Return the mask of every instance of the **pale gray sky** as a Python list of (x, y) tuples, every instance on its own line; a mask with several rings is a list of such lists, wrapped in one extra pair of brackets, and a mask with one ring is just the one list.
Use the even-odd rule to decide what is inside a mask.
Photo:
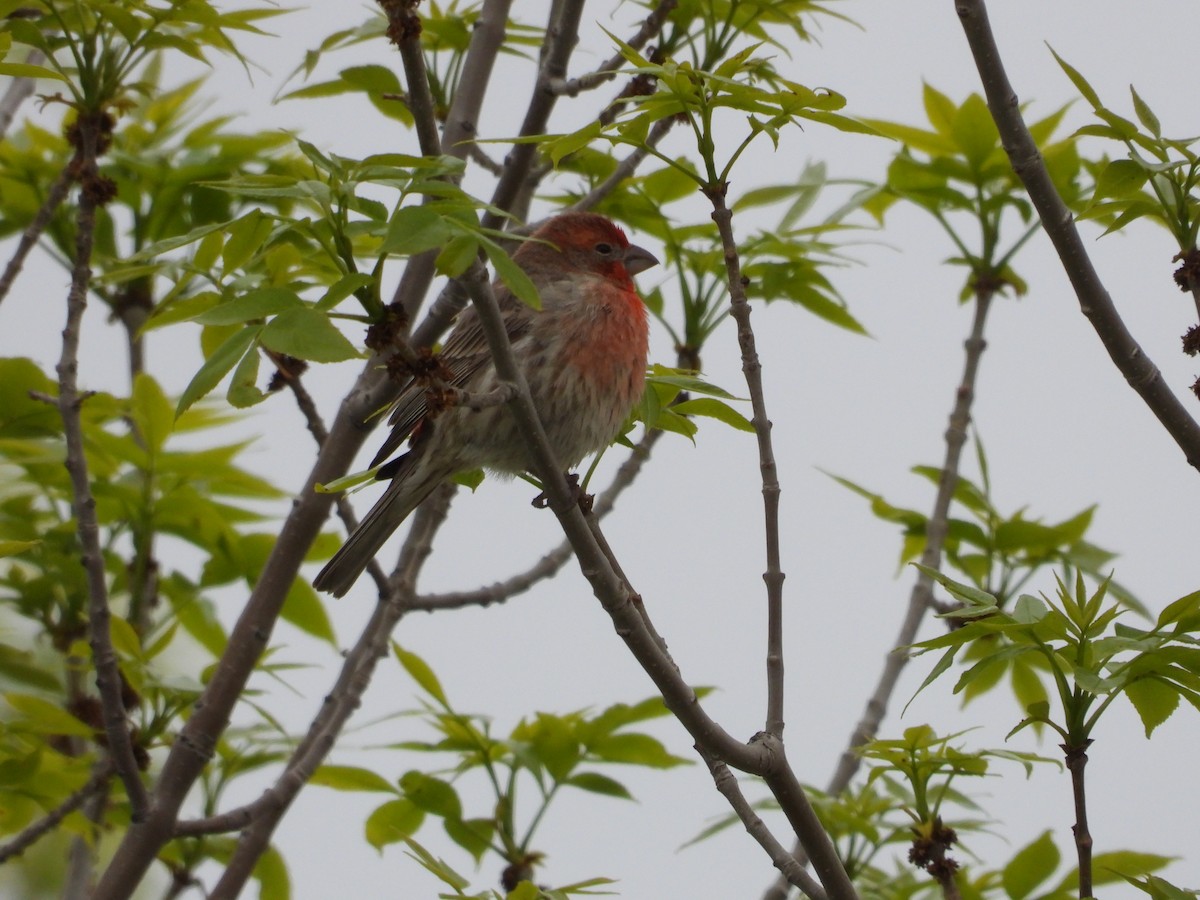
[[(823, 785), (840, 753), (899, 623), (913, 575), (895, 572), (900, 535), (816, 469), (832, 470), (922, 511), (932, 503), (932, 487), (907, 471), (913, 464), (938, 464), (971, 311), (955, 302), (964, 270), (939, 265), (954, 250), (923, 212), (901, 208), (854, 253), (865, 265), (839, 272), (835, 282), (873, 338), (855, 337), (781, 303), (754, 311), (781, 478), (788, 662), (787, 744), (801, 779)], [(989, 453), (997, 504), (1059, 521), (1098, 501), (1092, 540), (1120, 553), (1115, 574), (1155, 610), (1197, 587), (1194, 520), (1200, 486), (1182, 455), (1112, 368), (1041, 235), (1020, 256), (1017, 267), (1032, 289), (1023, 300), (1001, 299), (993, 313), (974, 417)], [(689, 681), (719, 687), (705, 705), (730, 732), (747, 738), (763, 726), (765, 614), (759, 480), (753, 437), (704, 423), (695, 446), (670, 435), (605, 527), (613, 546)], [(503, 734), (523, 715), (637, 701), (653, 692), (577, 571), (499, 607), (407, 619), (395, 638), (430, 662), (461, 712), (487, 712)], [(675, 849), (727, 809), (700, 765), (663, 773), (611, 771), (630, 786), (639, 803), (565, 794), (544, 823), (537, 847), (550, 857), (540, 879), (554, 885), (607, 874), (624, 897), (756, 898), (774, 874), (763, 852), (738, 828), (682, 853)], [(1179, 79), (1194, 51), (1191, 3), (1176, 0), (1133, 6), (1118, 0), (1007, 0), (990, 10), (1012, 81), (1037, 118), (1076, 98), (1046, 43), (1086, 75), (1107, 102), (1127, 113), (1130, 79), (1173, 135), (1198, 133), (1194, 101)], [(849, 114), (922, 123), (922, 80), (959, 101), (979, 84), (951, 3), (860, 0), (833, 5), (863, 26), (826, 22), (819, 41), (776, 61), (788, 78), (846, 94)], [(1146, 743), (1132, 710), (1120, 701), (1099, 731), (1088, 772), (1097, 851), (1126, 848), (1180, 856), (1194, 851), (1199, 787), (1178, 777), (1200, 735), (1194, 710), (1183, 709)], [(238, 67), (219, 62), (214, 109), (246, 113), (242, 127), (287, 126), (327, 150), (350, 156), (415, 149), (414, 138), (348, 100), (270, 105), (284, 75), (323, 34), (356, 21), (369, 7), (322, 3), (270, 22), (279, 39), (248, 42), (246, 52), (266, 69), (249, 85)], [(307, 788), (277, 834), (299, 900), (337, 896), (432, 898), (438, 888), (396, 845), (377, 855), (361, 838), (362, 821), (381, 797)], [(558, 537), (553, 516), (530, 508), (528, 485), (488, 482), (475, 496), (459, 496), (427, 571), (425, 589), (456, 589), (491, 583), (536, 560)], [(1195, 310), (1170, 282), (1172, 245), (1166, 232), (1140, 223), (1126, 235), (1091, 242), (1095, 262), (1135, 335), (1182, 396), (1198, 372), (1177, 348)], [(1028, 780), (1000, 766), (985, 801), (1004, 839), (972, 838), (969, 847), (995, 867), (1048, 827), (1070, 860), (1070, 783), (1050, 767)], [(764, 141), (735, 175), (734, 191), (784, 179), (811, 160), (826, 160), (832, 177), (879, 178), (894, 147), (880, 140), (813, 128), (787, 133), (776, 153)], [(1020, 715), (1014, 703), (989, 699), (960, 712), (946, 679), (885, 721), (886, 734), (928, 721), (945, 733), (974, 727), (964, 744), (997, 748)], [(40, 294), (22, 290), (5, 302), (0, 351), (54, 364), (66, 277), (45, 267)], [(282, 395), (249, 424), (260, 437), (249, 458), (286, 490), (297, 489), (310, 463), (307, 436)], [(276, 693), (281, 716), (301, 731), (327, 691), (339, 659), (282, 625), (280, 657), (312, 664), (294, 679), (301, 696)], [(610, 53), (599, 26), (626, 33), (638, 9), (591, 4), (571, 72), (584, 72)], [(383, 663), (356, 724), (414, 706), (415, 687), (395, 663)], [(514, 70), (512, 86), (489, 94), (481, 134), (515, 133), (531, 76)], [(725, 325), (705, 356), (708, 379), (744, 395), (733, 327)], [(180, 390), (198, 364), (194, 334), (153, 335), (150, 368), (182, 354), (169, 389)], [(347, 599), (329, 603), (342, 644), (351, 644), (374, 599), (365, 579)], [(329, 417), (357, 368), (315, 368), (307, 379)], [(345, 739), (354, 748), (429, 737), (412, 719), (398, 719)], [(394, 777), (431, 759), (336, 750), (331, 762), (369, 764)], [(94, 375), (110, 352), (93, 343), (81, 376), (83, 386), (119, 388), (120, 368)], [(463, 872), (472, 865), (431, 823), (417, 838)], [(331, 67), (397, 59), (381, 44), (330, 60)], [(690, 755), (684, 729), (666, 720), (654, 729), (676, 754)], [(912, 664), (897, 697), (906, 702), (932, 662)], [(1193, 860), (1169, 873), (1179, 885), (1200, 884)], [(1025, 731), (1007, 746), (1058, 755)], [(656, 331), (652, 353), (659, 362), (674, 358), (666, 334)], [(474, 886), (494, 887), (500, 867), (488, 859)], [(1088, 121), (1086, 105), (1077, 101), (1067, 120), (1072, 129)], [(543, 3), (521, 2), (517, 13), (537, 22)], [(666, 274), (656, 269), (640, 278), (648, 286)], [(743, 236), (755, 226), (750, 218), (734, 222)], [(243, 598), (228, 594), (230, 620)], [(1032, 589), (1051, 592), (1049, 572)]]

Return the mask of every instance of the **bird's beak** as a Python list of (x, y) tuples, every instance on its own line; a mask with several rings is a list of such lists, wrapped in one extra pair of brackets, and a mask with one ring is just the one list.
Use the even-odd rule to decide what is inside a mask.
[(636, 245), (630, 245), (625, 249), (624, 258), (624, 264), (627, 271), (631, 276), (638, 274), (654, 266), (659, 264), (659, 260), (650, 252)]

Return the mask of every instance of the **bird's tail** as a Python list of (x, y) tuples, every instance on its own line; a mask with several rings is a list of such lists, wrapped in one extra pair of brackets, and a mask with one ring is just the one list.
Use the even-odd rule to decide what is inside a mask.
[(416, 472), (411, 453), (401, 463), (382, 497), (375, 504), (337, 552), (314, 579), (313, 584), (317, 590), (330, 593), (337, 597), (344, 596), (390, 536), (443, 479), (441, 473), (428, 471)]

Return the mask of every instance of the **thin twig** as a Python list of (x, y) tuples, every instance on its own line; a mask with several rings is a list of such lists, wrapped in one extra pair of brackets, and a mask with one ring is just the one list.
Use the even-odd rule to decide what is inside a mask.
[(764, 534), (767, 568), (763, 576), (767, 589), (768, 623), (766, 668), (767, 690), (766, 731), (778, 737), (783, 734), (784, 683), (782, 602), (782, 589), (785, 576), (781, 567), (779, 528), (779, 500), (781, 491), (771, 437), (772, 424), (767, 414), (761, 370), (736, 244), (732, 230), (732, 214), (725, 202), (725, 185), (705, 191), (713, 206), (712, 217), (721, 235), (731, 302), (731, 313), (737, 324), (737, 335), (742, 358), (742, 369), (749, 390), (753, 414), (752, 421), (757, 438), (764, 510)]
[(616, 168), (607, 178), (569, 208), (576, 211), (586, 211), (593, 208), (611, 193), (615, 188), (632, 175), (637, 168), (649, 155), (649, 148), (655, 147), (670, 131), (676, 123), (676, 118), (661, 119), (652, 126), (643, 144), (633, 150), (619, 162)]
[[(984, 336), (986, 319), (993, 297), (992, 290), (977, 290), (974, 315), (970, 333), (964, 342), (965, 354), (963, 375), (955, 391), (955, 398), (945, 434), (946, 447), (937, 490), (926, 528), (926, 540), (921, 563), (931, 569), (940, 569), (943, 548), (948, 529), (949, 510), (958, 481), (962, 450), (966, 441), (981, 359), (986, 346)], [(919, 572), (911, 591), (905, 615), (876, 684), (852, 733), (826, 788), (828, 796), (837, 796), (847, 788), (862, 763), (857, 749), (874, 739), (889, 708), (892, 695), (909, 660), (906, 650), (915, 640), (920, 626), (928, 610), (934, 607), (933, 580), (923, 572)], [(790, 893), (788, 884), (780, 878), (764, 894), (763, 900), (785, 900)], [(795, 853), (803, 859), (801, 847)]]
[(789, 852), (774, 838), (766, 824), (757, 814), (744, 795), (735, 777), (729, 767), (702, 751), (698, 752), (708, 767), (716, 788), (726, 800), (753, 839), (761, 845), (787, 883), (799, 889), (813, 900), (825, 900), (826, 894), (819, 884)]
[(1085, 783), (1085, 770), (1088, 759), (1087, 750), (1091, 742), (1089, 741), (1077, 747), (1061, 745), (1065, 753), (1066, 765), (1071, 774), (1075, 814), (1076, 820), (1072, 827), (1077, 853), (1079, 880), (1079, 895), (1082, 900), (1093, 897), (1093, 876), (1092, 867), (1093, 839), (1090, 833), (1088, 822)]
[(41, 838), (58, 826), (67, 815), (80, 807), (91, 797), (105, 788), (115, 771), (111, 759), (105, 758), (96, 765), (88, 781), (42, 818), (29, 825), (0, 847), (0, 864), (19, 856)]
[[(945, 452), (933, 505), (926, 526), (925, 545), (921, 559), (922, 565), (932, 570), (940, 570), (944, 545), (948, 530), (950, 508), (958, 481), (962, 452), (967, 439), (980, 362), (986, 346), (984, 331), (993, 296), (991, 290), (980, 290), (976, 295), (974, 316), (970, 333), (964, 344), (965, 356), (963, 375), (955, 391), (955, 399), (945, 434)], [(862, 762), (857, 749), (874, 739), (889, 706), (892, 694), (909, 659), (905, 649), (914, 642), (921, 623), (933, 600), (933, 579), (924, 572), (919, 572), (911, 591), (906, 614), (875, 688), (826, 788), (829, 796), (837, 796), (847, 787)]]
[[(378, 419), (366, 419), (394, 397), (398, 388), (380, 368), (378, 357), (371, 357), (342, 404), (311, 471), (281, 527), (279, 537), (230, 635), (226, 651), (162, 768), (149, 821), (130, 826), (96, 889), (94, 900), (111, 900), (126, 896), (140, 880), (174, 830), (184, 798), (208, 762), (247, 681), (265, 647), (296, 574), (330, 510), (332, 499), (315, 488), (343, 476)], [(443, 136), (444, 152), (454, 155), (464, 152), (458, 145), (477, 119), (495, 57), (499, 53), (510, 0), (485, 0), (465, 58), (460, 88), (454, 98)], [(432, 258), (417, 276), (407, 278), (422, 257), (415, 257), (406, 268), (395, 301), (400, 308), (419, 307), (433, 276)], [(413, 347), (429, 346), (443, 332), (455, 314), (454, 295), (440, 307), (436, 304), (412, 338)]]
[(763, 776), (779, 800), (831, 898), (845, 900), (858, 898), (828, 837), (818, 823), (806, 796), (788, 765), (780, 739), (767, 733), (746, 744), (736, 740), (705, 713), (694, 691), (662, 648), (661, 639), (653, 632), (640, 599), (628, 581), (619, 576), (596, 539), (595, 526), (582, 512), (560, 469), (540, 421), (524, 377), (515, 359), (485, 268), (476, 261), (462, 279), (476, 309), (500, 380), (514, 383), (519, 393), (509, 407), (527, 443), (534, 473), (540, 478), (553, 510), (573, 548), (581, 570), (623, 641), (656, 685), (666, 705), (704, 751), (735, 768)]
[(55, 212), (68, 194), (72, 180), (68, 167), (64, 169), (52, 184), (46, 198), (30, 223), (22, 233), (13, 254), (0, 278), (0, 303), (6, 297), (20, 272), (26, 259), (39, 238), (48, 226)]
[(433, 539), (446, 517), (454, 489), (446, 484), (418, 508), (388, 594), (381, 599), (344, 662), (336, 682), (302, 740), (293, 753), (281, 778), (253, 804), (211, 819), (179, 824), (177, 833), (203, 834), (216, 826), (223, 830), (244, 829), (233, 855), (209, 895), (209, 900), (233, 900), (240, 894), (262, 854), (268, 849), (273, 833), (292, 802), (328, 755), (349, 718), (358, 709), (378, 662), (387, 655), (391, 633), (405, 613), (421, 569), (431, 552)]
[(955, 0), (955, 7), (978, 70), (990, 110), (1011, 163), (1034, 205), (1076, 294), (1083, 314), (1087, 317), (1117, 368), (1182, 450), (1189, 464), (1200, 470), (1200, 427), (1162, 378), (1161, 373), (1127, 329), (1095, 269), (1068, 209), (1058, 193), (1022, 116), (1018, 99), (1007, 75), (991, 29), (984, 0)]
[[(11, 80), (8, 88), (0, 100), (0, 141), (5, 137), (20, 107), (34, 92), (36, 88), (36, 79), (29, 77), (18, 77)], [(34, 49), (28, 54), (24, 62), (31, 65), (40, 65), (45, 59), (44, 54), (39, 50)]]
[[(564, 75), (572, 52), (578, 40), (578, 30), (584, 4), (575, 0), (556, 0), (551, 7), (537, 80), (519, 134), (522, 138), (545, 133), (548, 121), (559, 97), (549, 88), (552, 83)], [(528, 177), (538, 149), (536, 144), (519, 143), (514, 145), (505, 158), (504, 169), (493, 192), (491, 205), (504, 210), (513, 209), (528, 181)], [(499, 228), (502, 218), (488, 211), (482, 218), (484, 227)]]
[(129, 726), (122, 698), (121, 677), (111, 635), (107, 578), (100, 541), (95, 499), (91, 491), (80, 412), (82, 401), (77, 385), (78, 353), (91, 273), (90, 265), (99, 192), (96, 158), (99, 124), (94, 115), (80, 115), (77, 126), (78, 145), (72, 169), (79, 173), (81, 188), (77, 217), (76, 254), (68, 297), (61, 355), (56, 368), (59, 382), (58, 406), (62, 417), (67, 454), (65, 463), (72, 484), (73, 504), (89, 595), (89, 637), (108, 748), (129, 798), (132, 818), (136, 823), (145, 817), (147, 797), (133, 750)]
[[(294, 365), (295, 361), (273, 351), (264, 351), (276, 366), (277, 376), (292, 394), (318, 449), (322, 447), (328, 438), (328, 431), (313, 398), (305, 386), (300, 372)], [(358, 527), (358, 519), (346, 493), (338, 493), (335, 503), (338, 516), (349, 534)], [(373, 560), (368, 565), (366, 571), (376, 584), (381, 595), (386, 588), (387, 578), (377, 561)], [(409, 347), (405, 341), (398, 341), (405, 348)]]
[[(584, 91), (593, 89), (614, 78), (619, 70), (625, 63), (625, 58), (618, 52), (611, 57), (590, 73), (571, 79), (558, 78), (550, 82), (549, 89), (557, 94), (573, 97)], [(661, 0), (658, 4), (643, 21), (638, 31), (626, 42), (632, 49), (639, 50), (660, 33), (669, 16), (678, 5), (678, 0)]]

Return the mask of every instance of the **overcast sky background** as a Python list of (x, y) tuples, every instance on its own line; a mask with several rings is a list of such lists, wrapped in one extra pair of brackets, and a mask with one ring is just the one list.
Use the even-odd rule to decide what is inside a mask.
[[(781, 482), (787, 640), (787, 746), (802, 780), (825, 784), (891, 645), (913, 580), (911, 570), (897, 574), (899, 532), (871, 516), (865, 503), (817, 471), (830, 470), (881, 492), (898, 504), (928, 511), (934, 489), (908, 467), (939, 462), (972, 309), (956, 304), (964, 270), (940, 265), (954, 251), (941, 231), (919, 210), (896, 208), (884, 230), (854, 250), (862, 265), (837, 272), (836, 284), (872, 337), (853, 336), (782, 303), (754, 311)], [(1108, 360), (1041, 234), (1016, 261), (1031, 290), (1023, 300), (998, 299), (991, 318), (973, 420), (988, 450), (997, 506), (1059, 521), (1099, 502), (1090, 539), (1120, 554), (1115, 575), (1154, 610), (1199, 587), (1194, 520), (1200, 489), (1184, 458)], [(703, 422), (696, 444), (668, 435), (604, 529), (687, 679), (719, 688), (704, 705), (734, 735), (750, 738), (763, 724), (765, 615), (760, 486), (754, 437)], [(641, 700), (653, 691), (576, 570), (496, 608), (406, 618), (394, 636), (431, 663), (459, 711), (493, 715), (495, 734), (506, 734), (520, 716)], [(554, 886), (597, 875), (615, 877), (622, 897), (756, 898), (774, 875), (766, 856), (739, 827), (686, 851), (677, 848), (727, 809), (702, 765), (665, 772), (608, 771), (629, 785), (638, 803), (565, 792), (544, 823), (536, 847), (549, 857), (538, 879)], [(1173, 136), (1200, 133), (1193, 92), (1194, 4), (1167, 0), (1137, 6), (1118, 0), (1009, 0), (992, 4), (992, 19), (1013, 85), (1038, 119), (1076, 97), (1046, 43), (1084, 73), (1107, 103), (1128, 115), (1131, 79)], [(922, 80), (960, 101), (979, 84), (951, 2), (854, 0), (832, 5), (863, 27), (824, 20), (819, 40), (775, 61), (787, 78), (844, 93), (850, 114), (923, 124)], [(1178, 885), (1200, 885), (1195, 867), (1197, 780), (1187, 775), (1200, 732), (1194, 711), (1185, 707), (1147, 742), (1129, 705), (1121, 700), (1104, 720), (1090, 755), (1091, 821), (1097, 852), (1126, 848), (1194, 858), (1168, 873)], [(244, 51), (265, 69), (248, 82), (240, 67), (220, 59), (212, 81), (213, 109), (243, 114), (241, 129), (292, 128), (322, 149), (354, 157), (387, 151), (416, 152), (415, 138), (350, 100), (272, 104), (284, 77), (322, 36), (371, 15), (371, 5), (325, 3), (270, 21), (277, 38), (245, 41)], [(361, 839), (364, 817), (384, 797), (306, 788), (277, 834), (299, 900), (355, 893), (363, 897), (433, 897), (439, 887), (394, 845), (379, 855)], [(552, 515), (530, 508), (528, 485), (489, 482), (474, 496), (460, 495), (427, 568), (422, 590), (450, 590), (490, 584), (528, 566), (559, 540)], [(1171, 284), (1173, 246), (1165, 231), (1140, 222), (1125, 235), (1090, 242), (1096, 265), (1138, 340), (1192, 410), (1196, 364), (1179, 353), (1179, 336), (1194, 320), (1193, 304)], [(1049, 766), (1027, 782), (1015, 768), (996, 768), (1004, 777), (983, 785), (997, 838), (971, 836), (969, 847), (995, 867), (1048, 827), (1072, 860), (1070, 780)], [(826, 161), (831, 177), (880, 179), (895, 145), (811, 127), (786, 133), (777, 152), (763, 141), (734, 175), (734, 192), (785, 179), (809, 161)], [(899, 712), (932, 663), (922, 658), (908, 668), (884, 734), (929, 721), (945, 732), (976, 728), (962, 739), (968, 747), (999, 747), (1021, 714), (1010, 700), (988, 699), (960, 711), (945, 678)], [(67, 277), (41, 265), (5, 303), (0, 353), (33, 356), (49, 371), (57, 358)], [(287, 490), (297, 490), (312, 461), (307, 436), (284, 395), (253, 414), (251, 462)], [(277, 713), (301, 732), (327, 692), (340, 659), (285, 625), (276, 632), (280, 658), (314, 665), (295, 674), (296, 694), (273, 691)], [(414, 719), (403, 718), (348, 736), (329, 761), (370, 765), (395, 777), (434, 760), (354, 749), (432, 736)], [(509, 65), (486, 100), (481, 135), (512, 135), (524, 111), (533, 70)], [(591, 3), (571, 74), (587, 72), (612, 52), (600, 28), (632, 34), (640, 8)], [(97, 313), (89, 318), (81, 385), (124, 391), (119, 342)], [(148, 366), (179, 392), (200, 363), (194, 332), (177, 329), (152, 335)], [(415, 706), (416, 688), (397, 665), (385, 660), (353, 725)], [(705, 353), (707, 378), (743, 395), (734, 328), (726, 323)], [(329, 602), (342, 646), (351, 645), (373, 602), (366, 578), (345, 600)], [(358, 367), (316, 367), (306, 379), (329, 419)], [(417, 838), (464, 873), (473, 867), (431, 821)], [(400, 66), (381, 43), (331, 59), (325, 73), (368, 61)], [(683, 727), (665, 719), (653, 729), (679, 756), (692, 755)], [(1057, 748), (1025, 731), (1007, 746), (1057, 756)], [(651, 350), (657, 362), (673, 361), (669, 338), (657, 328)], [(515, 15), (540, 23), (546, 3), (518, 0)], [(563, 102), (554, 130), (564, 130), (588, 113)], [(487, 859), (474, 887), (495, 887), (500, 866)], [(1070, 129), (1089, 121), (1084, 103), (1067, 117)], [(222, 595), (231, 622), (245, 597)], [(247, 783), (231, 802), (255, 797), (262, 785)], [(660, 268), (638, 278), (644, 287), (668, 277)], [(487, 815), (489, 801), (477, 794), (471, 815)], [(757, 224), (748, 216), (734, 224), (743, 237)], [(1048, 571), (1030, 589), (1052, 592)], [(692, 219), (704, 214), (699, 203), (680, 207)], [(1119, 887), (1104, 897), (1135, 896)]]

